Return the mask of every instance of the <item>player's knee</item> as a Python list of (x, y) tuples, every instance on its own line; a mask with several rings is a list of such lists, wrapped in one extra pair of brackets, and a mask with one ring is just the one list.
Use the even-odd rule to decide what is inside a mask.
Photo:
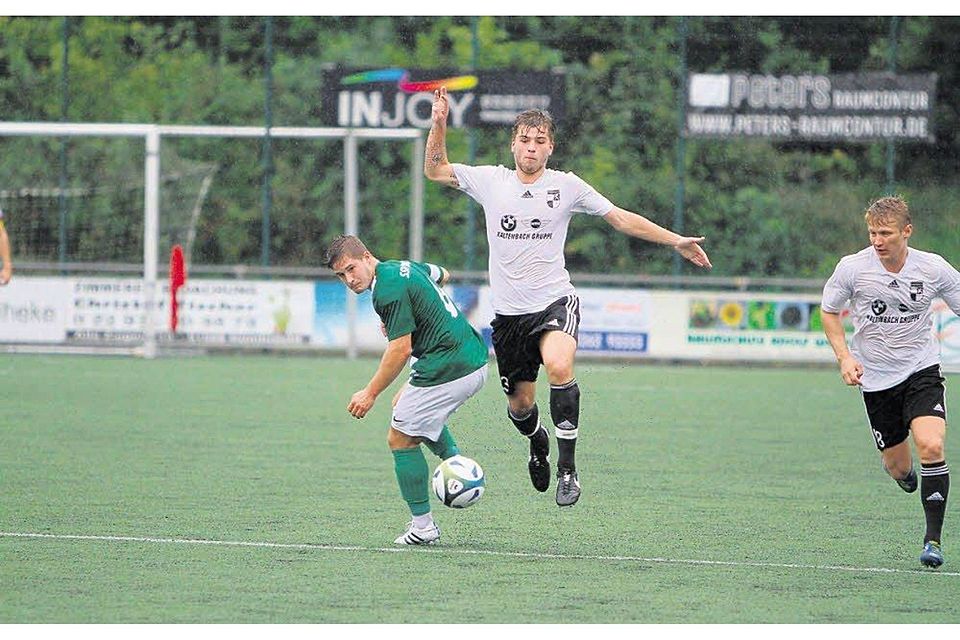
[(910, 472), (912, 465), (909, 459), (905, 460), (888, 460), (884, 459), (884, 468), (891, 477), (898, 479), (905, 477)]
[(564, 355), (559, 356), (549, 357), (544, 357), (544, 365), (548, 375), (549, 382), (554, 385), (567, 383), (574, 378), (573, 367), (573, 362)]
[(909, 444), (905, 441), (893, 446), (889, 447), (882, 452), (882, 459), (884, 468), (890, 476), (898, 479), (904, 477), (909, 473), (912, 467), (912, 457), (910, 451)]
[(522, 393), (518, 391), (508, 397), (508, 404), (510, 412), (516, 416), (525, 416), (529, 414), (535, 403), (535, 396), (531, 394)]
[(925, 463), (938, 462), (944, 460), (944, 446), (943, 439), (938, 437), (927, 437), (923, 438), (915, 439), (915, 443), (919, 459)]
[(391, 428), (387, 433), (387, 441), (388, 447), (392, 450), (399, 448), (398, 445), (399, 444), (398, 439), (395, 434), (396, 434), (395, 430)]
[(390, 450), (413, 448), (419, 444), (418, 440), (391, 427), (388, 431), (387, 436), (387, 443)]

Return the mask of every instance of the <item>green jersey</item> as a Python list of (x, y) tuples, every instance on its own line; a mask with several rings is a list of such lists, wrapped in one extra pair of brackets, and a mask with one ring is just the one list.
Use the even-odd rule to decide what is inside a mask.
[(438, 285), (442, 273), (437, 266), (417, 262), (389, 260), (380, 262), (376, 268), (372, 289), (373, 307), (385, 325), (389, 341), (411, 333), (412, 354), (416, 359), (412, 366), (410, 384), (419, 387), (434, 386), (460, 378), (487, 364), (488, 352), (485, 343), (447, 294)]

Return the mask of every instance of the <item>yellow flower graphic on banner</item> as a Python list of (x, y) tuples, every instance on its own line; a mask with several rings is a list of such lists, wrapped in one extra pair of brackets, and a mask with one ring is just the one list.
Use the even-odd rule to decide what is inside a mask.
[(725, 327), (734, 329), (741, 328), (744, 318), (744, 309), (742, 304), (738, 302), (726, 302), (721, 305), (719, 312), (719, 316), (720, 320)]

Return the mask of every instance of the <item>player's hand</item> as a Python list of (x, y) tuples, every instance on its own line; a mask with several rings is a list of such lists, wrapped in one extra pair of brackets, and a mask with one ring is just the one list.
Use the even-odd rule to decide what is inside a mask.
[(449, 111), (449, 104), (447, 95), (447, 91), (445, 87), (441, 87), (434, 92), (434, 100), (432, 108), (432, 122), (443, 125), (446, 124)]
[(9, 264), (5, 264), (0, 273), (0, 286), (5, 285), (9, 282), (12, 276), (12, 268)]
[(677, 242), (674, 248), (679, 253), (686, 259), (697, 266), (704, 268), (713, 268), (706, 253), (698, 244), (704, 241), (706, 237), (681, 237)]
[(861, 378), (863, 374), (863, 367), (861, 363), (856, 360), (853, 356), (849, 354), (841, 359), (839, 365), (842, 378), (845, 384), (852, 386), (861, 385)]
[(354, 393), (347, 408), (348, 412), (354, 417), (359, 419), (364, 417), (375, 403), (377, 395), (372, 394), (366, 387)]

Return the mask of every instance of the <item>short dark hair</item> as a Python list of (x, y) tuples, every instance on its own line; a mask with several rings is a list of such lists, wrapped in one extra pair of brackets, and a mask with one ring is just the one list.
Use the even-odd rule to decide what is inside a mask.
[(907, 204), (903, 198), (899, 196), (889, 196), (880, 198), (875, 201), (866, 209), (864, 217), (867, 223), (880, 224), (894, 222), (902, 229), (907, 225), (912, 223), (911, 216)]
[(334, 264), (339, 261), (342, 257), (347, 256), (355, 258), (360, 258), (368, 249), (360, 239), (352, 235), (338, 235), (331, 243), (326, 251), (324, 259), (327, 267), (332, 269)]
[(555, 125), (552, 117), (548, 111), (537, 109), (525, 110), (516, 116), (511, 138), (515, 138), (521, 129), (535, 128), (544, 130), (551, 142), (554, 140), (555, 132)]

